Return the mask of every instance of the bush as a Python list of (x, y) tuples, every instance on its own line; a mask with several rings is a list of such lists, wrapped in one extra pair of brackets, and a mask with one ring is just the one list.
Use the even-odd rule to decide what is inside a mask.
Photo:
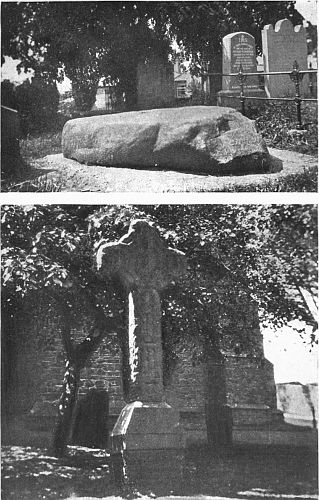
[(16, 96), (17, 106), (20, 116), (22, 129), (25, 134), (50, 129), (56, 121), (59, 102), (59, 94), (55, 83), (48, 83), (38, 77), (33, 77), (31, 84), (28, 79), (21, 85), (17, 87), (15, 92)]
[(312, 103), (302, 103), (302, 116), (303, 130), (297, 130), (296, 108), (294, 102), (268, 102), (257, 108), (249, 105), (249, 100), (246, 115), (250, 118), (256, 121), (257, 130), (261, 133), (268, 146), (281, 149), (285, 149), (301, 153), (317, 155), (318, 145), (318, 131), (317, 106)]
[(90, 82), (84, 83), (72, 82), (72, 92), (75, 104), (76, 111), (82, 112), (86, 112), (91, 110), (95, 102), (96, 98), (97, 89), (98, 85), (96, 84), (91, 84)]
[(14, 109), (16, 109), (17, 103), (16, 105), (15, 91), (15, 87), (13, 83), (8, 80), (5, 80), (1, 82), (1, 104), (4, 106)]
[(50, 129), (57, 125), (57, 114), (59, 102), (59, 94), (55, 83), (47, 82), (38, 77), (34, 77), (31, 82), (27, 79), (20, 85), (16, 87), (7, 80), (3, 82), (1, 86), (2, 96), (2, 104), (15, 109), (19, 112), (21, 130), (24, 135)]

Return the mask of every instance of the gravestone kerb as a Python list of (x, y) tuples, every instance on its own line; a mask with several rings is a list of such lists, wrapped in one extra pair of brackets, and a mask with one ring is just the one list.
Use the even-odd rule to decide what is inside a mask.
[(186, 258), (182, 252), (168, 248), (160, 236), (156, 228), (144, 220), (133, 220), (130, 226), (129, 232), (117, 242), (103, 244), (99, 249), (97, 255), (97, 268), (100, 275), (107, 279), (114, 277), (118, 278), (126, 290), (128, 306), (128, 329), (131, 373), (131, 391), (130, 400), (140, 401), (144, 403), (161, 403), (164, 399), (162, 360), (161, 309), (160, 292), (172, 282), (186, 272)]

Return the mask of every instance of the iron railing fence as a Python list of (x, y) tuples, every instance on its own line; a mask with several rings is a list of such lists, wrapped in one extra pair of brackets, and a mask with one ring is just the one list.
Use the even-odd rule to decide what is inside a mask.
[[(297, 122), (297, 128), (302, 130), (302, 121), (301, 102), (312, 102), (317, 103), (317, 99), (313, 97), (309, 98), (302, 97), (301, 92), (300, 85), (305, 74), (309, 74), (309, 92), (312, 97), (314, 94), (314, 87), (313, 76), (318, 73), (316, 69), (300, 70), (297, 60), (293, 65), (292, 71), (260, 72), (244, 72), (241, 64), (238, 73), (222, 73), (204, 72), (200, 74), (204, 77), (212, 76), (233, 77), (237, 77), (239, 83), (240, 91), (239, 95), (227, 95), (227, 99), (240, 99), (241, 105), (241, 111), (244, 116), (246, 113), (246, 109), (245, 104), (247, 100), (266, 101), (286, 101), (295, 102), (296, 106)], [(295, 85), (295, 97), (260, 97), (245, 95), (245, 84), (248, 76), (256, 76), (260, 77), (267, 76), (271, 76), (273, 75), (288, 75)]]

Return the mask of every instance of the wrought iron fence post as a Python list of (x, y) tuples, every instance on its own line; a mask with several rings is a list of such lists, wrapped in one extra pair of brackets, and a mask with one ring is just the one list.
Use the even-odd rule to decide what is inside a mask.
[[(311, 73), (309, 73), (309, 88), (311, 99), (313, 96), (313, 74)], [(310, 61), (309, 65), (309, 68), (307, 69), (312, 70), (312, 63)]]
[(295, 61), (293, 66), (293, 70), (290, 75), (291, 80), (294, 82), (295, 86), (295, 98), (294, 100), (296, 105), (297, 117), (297, 129), (302, 129), (301, 105), (302, 99), (301, 100), (300, 90), (300, 84), (302, 80), (304, 75), (300, 73), (299, 66), (297, 61)]
[(237, 77), (239, 81), (240, 89), (240, 98), (242, 114), (245, 116), (245, 102), (246, 98), (244, 94), (244, 84), (246, 83), (247, 77), (243, 72), (243, 68), (241, 64), (240, 63), (239, 72), (237, 76)]

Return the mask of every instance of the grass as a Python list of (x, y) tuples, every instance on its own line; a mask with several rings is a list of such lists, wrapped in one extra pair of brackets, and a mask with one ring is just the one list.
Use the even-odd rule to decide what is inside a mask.
[[(172, 487), (172, 493), (178, 495), (212, 495), (245, 499), (273, 499), (300, 496), (304, 499), (316, 498), (317, 475), (316, 454), (300, 449), (273, 447), (250, 447), (236, 448), (218, 453), (213, 453), (206, 448), (187, 449), (181, 478)], [(63, 459), (58, 459), (51, 456), (46, 449), (16, 446), (5, 446), (2, 452), (3, 471), (2, 476), (2, 499), (7, 500), (50, 500), (82, 497), (99, 498), (114, 495), (124, 498), (139, 498), (144, 494), (145, 500), (169, 493), (163, 477), (159, 477), (151, 490), (144, 482), (144, 487), (128, 485), (121, 489), (116, 486), (112, 478), (110, 456), (105, 450), (92, 449), (77, 447), (69, 447), (69, 456)]]
[(295, 174), (288, 175), (282, 179), (270, 180), (260, 185), (248, 184), (241, 186), (235, 186), (231, 185), (222, 190), (229, 192), (296, 192), (294, 191), (303, 192), (317, 192), (318, 182), (318, 178), (317, 167), (311, 168), (304, 168), (303, 172)]
[(61, 153), (62, 150), (61, 145), (61, 139), (62, 131), (55, 131), (53, 132), (45, 132), (42, 134), (32, 136), (30, 135), (20, 140), (20, 151), (21, 155), (26, 162), (29, 163), (39, 158), (49, 155)]
[(7, 185), (7, 191), (14, 192), (58, 192), (62, 191), (63, 181), (61, 173), (57, 178), (49, 178), (47, 174), (36, 178), (20, 182), (19, 183), (13, 182)]

